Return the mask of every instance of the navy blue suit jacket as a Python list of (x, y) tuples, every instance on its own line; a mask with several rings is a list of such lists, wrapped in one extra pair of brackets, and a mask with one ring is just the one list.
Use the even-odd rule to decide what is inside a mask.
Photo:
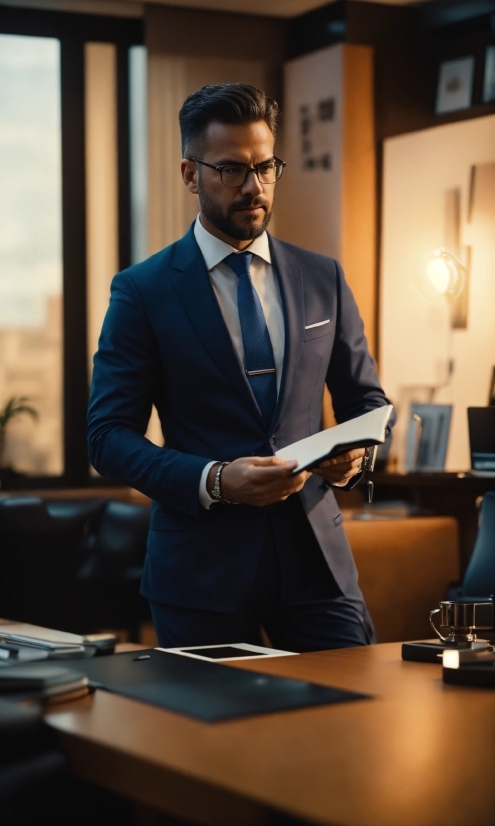
[[(325, 381), (330, 389), (337, 421), (341, 422), (388, 403), (378, 380), (374, 362), (368, 351), (362, 323), (353, 297), (338, 262), (270, 237), (271, 258), (280, 287), (285, 324), (285, 354), (280, 392), (270, 428), (265, 425), (233, 346), (192, 229), (179, 241), (116, 276), (95, 359), (89, 415), (89, 441), (91, 464), (102, 474), (140, 490), (154, 500), (142, 590), (152, 600), (176, 606), (224, 611), (233, 611), (245, 600), (254, 579), (262, 544), (266, 510), (246, 505), (202, 507), (197, 496), (203, 467), (211, 460), (229, 461), (249, 455), (265, 455), (321, 430), (322, 400)], [(332, 489), (317, 476), (310, 478), (299, 496), (328, 565), (343, 593), (355, 592), (356, 571)], [(144, 438), (153, 404), (157, 407), (165, 439), (165, 447), (156, 447)], [(327, 318), (331, 323), (305, 329)]]

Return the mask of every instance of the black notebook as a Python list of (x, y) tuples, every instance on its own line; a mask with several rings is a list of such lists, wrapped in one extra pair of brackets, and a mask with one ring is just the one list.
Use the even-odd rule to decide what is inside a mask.
[(63, 694), (68, 694), (88, 688), (88, 680), (85, 675), (68, 667), (42, 662), (23, 662), (4, 669), (0, 670), (0, 694), (12, 694), (17, 697), (30, 698), (48, 698)]
[(87, 676), (91, 685), (207, 722), (214, 722), (248, 716), (334, 703), (366, 699), (366, 695), (341, 690), (303, 681), (243, 670), (216, 663), (211, 663), (151, 649), (143, 651), (127, 652), (104, 658), (78, 661), (77, 668)]

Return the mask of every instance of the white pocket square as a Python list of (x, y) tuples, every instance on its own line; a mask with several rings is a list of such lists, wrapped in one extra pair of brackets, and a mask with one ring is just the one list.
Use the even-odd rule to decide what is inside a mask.
[(306, 330), (322, 326), (330, 322), (330, 319), (327, 319), (316, 323), (305, 326)]

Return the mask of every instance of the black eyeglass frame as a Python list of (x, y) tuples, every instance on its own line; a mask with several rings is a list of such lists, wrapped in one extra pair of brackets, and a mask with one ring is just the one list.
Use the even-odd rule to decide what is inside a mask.
[[(273, 161), (266, 161), (254, 167), (248, 167), (247, 165), (234, 163), (219, 165), (214, 165), (194, 157), (187, 158), (189, 160), (204, 165), (219, 172), (222, 184), (230, 188), (234, 188), (244, 186), (250, 173), (255, 173), (258, 180), (262, 186), (273, 185), (280, 179), (287, 164), (276, 156), (273, 156)], [(235, 167), (244, 168), (246, 171), (245, 177), (242, 183), (234, 185), (224, 183), (222, 172), (226, 167)], [(275, 181), (269, 183), (261, 181), (259, 175), (259, 168), (267, 164), (273, 162), (276, 169), (275, 176)], [(280, 168), (280, 173), (277, 172)]]

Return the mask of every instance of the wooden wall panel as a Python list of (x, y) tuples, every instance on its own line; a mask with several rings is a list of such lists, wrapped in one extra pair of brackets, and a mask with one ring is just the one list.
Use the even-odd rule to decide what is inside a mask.
[(118, 191), (117, 168), (117, 121), (116, 46), (111, 43), (93, 43), (85, 43), (85, 111), (87, 264), (88, 355), (90, 375), (92, 371), (92, 363), (103, 321), (108, 306), (111, 280), (119, 268), (118, 251)]
[(376, 275), (376, 168), (374, 130), (373, 51), (368, 46), (346, 45), (343, 50), (342, 196), (341, 233), (341, 262), (363, 318), (370, 349), (375, 353), (376, 343), (377, 286)]
[(180, 173), (181, 148), (178, 115), (185, 98), (203, 85), (225, 82), (246, 82), (263, 88), (265, 81), (264, 66), (258, 61), (211, 58), (188, 58), (152, 53), (149, 57), (148, 72), (149, 114), (149, 245), (151, 254), (180, 238), (186, 231), (198, 212), (197, 198), (190, 194), (183, 183)]
[(252, 16), (146, 5), (145, 39), (149, 57), (148, 74), (149, 148), (149, 253), (154, 252), (182, 236), (197, 213), (197, 200), (185, 189), (180, 176), (180, 140), (178, 114), (185, 97), (203, 85), (225, 82), (246, 82), (265, 89), (270, 94), (278, 96), (281, 89), (281, 69), (284, 56), (286, 23), (282, 20)]

